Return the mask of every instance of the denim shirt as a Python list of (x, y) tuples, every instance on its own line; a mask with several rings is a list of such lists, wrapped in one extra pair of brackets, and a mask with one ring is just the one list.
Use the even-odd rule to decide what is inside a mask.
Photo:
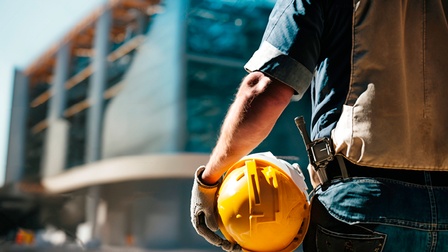
[(299, 99), (311, 85), (312, 114), (311, 131), (311, 138), (329, 137), (342, 111), (342, 106), (347, 95), (350, 70), (351, 30), (353, 6), (352, 0), (322, 0), (304, 1), (278, 0), (272, 12), (260, 47), (245, 66), (248, 71), (261, 71), (268, 75), (277, 79), (293, 88), (297, 94), (295, 99)]
[(278, 0), (273, 10), (260, 48), (246, 65), (247, 71), (260, 71), (293, 87), (300, 97), (311, 84), (312, 106), (312, 137), (332, 136), (337, 154), (341, 154), (354, 163), (372, 167), (419, 170), (448, 170), (448, 83), (448, 46), (447, 5), (445, 0), (418, 1), (410, 0), (391, 1), (357, 0)]

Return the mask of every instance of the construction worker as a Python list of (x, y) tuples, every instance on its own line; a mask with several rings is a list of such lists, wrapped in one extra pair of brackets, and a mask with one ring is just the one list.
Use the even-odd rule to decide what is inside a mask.
[(219, 138), (207, 164), (197, 172), (192, 192), (191, 205), (192, 223), (198, 233), (212, 243), (228, 251), (238, 251), (240, 246), (216, 235), (216, 191), (227, 168), (249, 153), (266, 137), (293, 96), (300, 97), (310, 86), (312, 99), (311, 139), (305, 142), (310, 155), (309, 171), (314, 188), (311, 204), (311, 221), (303, 246), (304, 251), (447, 251), (448, 235), (448, 125), (448, 70), (448, 2), (444, 0), (278, 0), (272, 12), (260, 47), (245, 66), (249, 73), (242, 83), (224, 121)]

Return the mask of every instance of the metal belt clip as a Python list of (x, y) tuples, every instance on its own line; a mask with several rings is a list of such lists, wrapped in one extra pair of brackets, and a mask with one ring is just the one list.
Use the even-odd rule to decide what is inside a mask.
[(318, 175), (320, 181), (323, 185), (329, 180), (326, 172), (326, 168), (329, 162), (334, 159), (334, 151), (331, 143), (331, 139), (327, 138), (320, 138), (310, 142), (309, 146), (307, 146), (307, 150), (309, 157), (310, 162), (313, 167), (316, 171)]
[(309, 148), (310, 161), (311, 161), (318, 167), (325, 166), (331, 161), (334, 159), (334, 152), (332, 144), (331, 139), (327, 138), (320, 138), (311, 142), (307, 148), (308, 150)]
[(308, 135), (303, 117), (295, 117), (295, 122), (301, 134), (306, 147), (309, 158), (310, 163), (313, 167), (317, 173), (320, 181), (323, 184), (327, 183), (329, 179), (326, 172), (326, 168), (329, 162), (333, 160), (335, 156), (335, 153), (333, 147), (332, 142), (330, 138), (321, 138), (311, 141)]

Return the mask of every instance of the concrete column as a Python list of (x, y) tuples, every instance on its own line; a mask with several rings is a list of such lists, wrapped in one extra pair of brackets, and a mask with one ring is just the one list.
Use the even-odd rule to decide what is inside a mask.
[(71, 44), (67, 43), (61, 47), (57, 53), (57, 57), (56, 62), (54, 73), (54, 78), (51, 92), (53, 96), (50, 101), (50, 105), (48, 119), (53, 120), (62, 118), (65, 116), (63, 115), (66, 105), (66, 92), (65, 83), (68, 78), (70, 62), (70, 56)]
[[(89, 83), (89, 89), (88, 98), (90, 105), (87, 116), (86, 155), (86, 163), (91, 163), (101, 159), (101, 146), (103, 126), (104, 101), (103, 96), (107, 80), (107, 71), (108, 65), (107, 58), (109, 51), (109, 35), (112, 18), (110, 9), (106, 9), (97, 21), (95, 30), (94, 47), (94, 53), (93, 65), (94, 71)], [(97, 246), (100, 239), (98, 217), (98, 212), (100, 200), (100, 190), (99, 186), (94, 186), (89, 189), (88, 197), (86, 204), (87, 222), (90, 228), (91, 235), (89, 244), (92, 246)]]
[(70, 62), (70, 53), (71, 45), (68, 43), (61, 46), (56, 56), (56, 64), (54, 70), (54, 77), (51, 89), (51, 98), (49, 101), (49, 111), (47, 117), (48, 126), (44, 146), (44, 150), (42, 162), (42, 171), (41, 173), (43, 177), (55, 175), (61, 172), (65, 169), (66, 155), (66, 151), (68, 143), (68, 135), (69, 125), (63, 115), (66, 105), (66, 94), (65, 83), (68, 77), (68, 74)]
[(28, 98), (28, 79), (21, 71), (15, 71), (12, 99), (9, 136), (8, 149), (6, 165), (5, 184), (15, 182), (21, 179), (24, 172), (25, 164), (26, 136), (26, 125), (29, 105)]
[(94, 42), (94, 49), (95, 53), (93, 61), (93, 65), (94, 71), (89, 84), (89, 92), (88, 96), (90, 107), (88, 110), (87, 121), (86, 155), (86, 162), (89, 163), (97, 161), (101, 159), (101, 145), (103, 120), (104, 102), (103, 95), (107, 79), (107, 56), (109, 52), (109, 33), (111, 22), (111, 14), (110, 10), (106, 10), (99, 18), (96, 24), (96, 28)]

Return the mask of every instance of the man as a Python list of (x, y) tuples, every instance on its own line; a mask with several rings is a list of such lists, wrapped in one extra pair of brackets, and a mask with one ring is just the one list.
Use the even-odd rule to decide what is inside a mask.
[(222, 126), (220, 137), (206, 166), (198, 169), (192, 193), (192, 222), (198, 232), (212, 243), (230, 251), (237, 251), (239, 247), (215, 235), (213, 231), (217, 230), (214, 197), (222, 175), (230, 165), (253, 150), (268, 134), (293, 95), (301, 96), (311, 83), (312, 106), (311, 139), (329, 139), (336, 157), (331, 161), (309, 168), (315, 190), (311, 205), (311, 223), (304, 244), (304, 251), (447, 251), (448, 233), (448, 162), (448, 84), (448, 2), (444, 0), (296, 0), (278, 0), (273, 10), (260, 47), (246, 65), (249, 75), (244, 79)]

